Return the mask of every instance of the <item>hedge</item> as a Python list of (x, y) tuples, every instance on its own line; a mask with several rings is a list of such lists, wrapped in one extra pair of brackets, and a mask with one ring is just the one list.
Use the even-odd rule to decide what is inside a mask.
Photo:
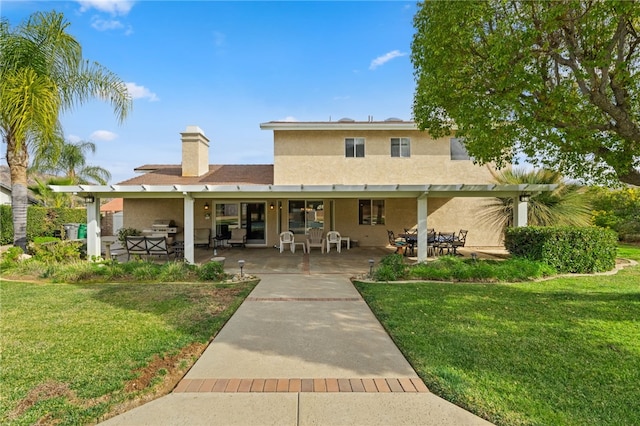
[(562, 273), (588, 273), (608, 271), (615, 267), (615, 260), (617, 253), (617, 235), (615, 231), (597, 227), (520, 227), (518, 228), (508, 228), (505, 233), (505, 248), (514, 256), (546, 263)]
[[(86, 223), (86, 210), (83, 208), (53, 208), (37, 206), (28, 206), (27, 213), (27, 240), (32, 242), (35, 237), (54, 236), (54, 231), (62, 231), (65, 223)], [(13, 244), (13, 231), (12, 210), (10, 205), (0, 205), (0, 244), (4, 245), (9, 244)]]

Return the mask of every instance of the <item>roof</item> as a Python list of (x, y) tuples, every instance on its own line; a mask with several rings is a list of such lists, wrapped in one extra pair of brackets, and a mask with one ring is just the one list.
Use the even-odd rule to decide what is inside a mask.
[(123, 211), (123, 198), (115, 198), (110, 201), (104, 204), (100, 207), (100, 211), (103, 212), (118, 212)]
[(208, 184), (212, 185), (239, 184), (268, 185), (273, 184), (273, 165), (210, 165), (208, 172), (201, 176), (187, 177), (182, 176), (182, 169), (181, 165), (145, 165), (135, 169), (135, 171), (147, 171), (143, 174), (117, 184), (120, 185), (189, 185)]
[(405, 121), (397, 119), (390, 119), (383, 121), (356, 121), (348, 119), (341, 119), (337, 121), (321, 122), (296, 122), (272, 121), (260, 124), (260, 128), (264, 130), (356, 130), (418, 130), (414, 121)]

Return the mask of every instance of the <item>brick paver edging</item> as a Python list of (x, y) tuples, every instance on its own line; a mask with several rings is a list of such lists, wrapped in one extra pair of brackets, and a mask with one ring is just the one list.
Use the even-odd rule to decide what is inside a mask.
[(207, 392), (223, 392), (227, 393), (246, 392), (361, 392), (378, 393), (401, 392), (423, 393), (429, 391), (425, 384), (417, 377), (410, 378), (376, 378), (354, 379), (239, 379), (182, 379), (173, 391), (174, 393)]

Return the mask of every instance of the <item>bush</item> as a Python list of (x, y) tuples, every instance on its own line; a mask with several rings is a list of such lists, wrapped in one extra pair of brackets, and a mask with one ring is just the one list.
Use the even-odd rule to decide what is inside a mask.
[(406, 266), (402, 255), (393, 253), (382, 258), (378, 267), (374, 272), (373, 277), (376, 281), (397, 281), (406, 278), (407, 272), (407, 264)]
[[(64, 223), (86, 223), (86, 210), (83, 208), (53, 208), (37, 206), (27, 206), (27, 237), (28, 241), (32, 241), (38, 237), (54, 237), (57, 231), (62, 232)], [(11, 206), (5, 205), (0, 205), (0, 244), (13, 244), (13, 230), (12, 211)]]
[(127, 236), (139, 236), (142, 234), (140, 230), (133, 228), (128, 227), (130, 228), (119, 228), (117, 238), (121, 244), (125, 245), (127, 241), (125, 241)]
[(81, 260), (82, 241), (66, 241), (57, 241), (41, 243), (30, 243), (28, 248), (31, 255), (37, 260), (46, 263), (68, 263)]
[(443, 256), (434, 261), (416, 265), (410, 269), (409, 274), (411, 278), (441, 281), (500, 282), (512, 282), (527, 281), (555, 274), (555, 269), (544, 263), (518, 258), (514, 258), (502, 261), (490, 260), (476, 260), (459, 258), (451, 256)]
[(224, 267), (222, 263), (218, 262), (211, 261), (203, 264), (198, 268), (197, 274), (199, 279), (203, 281), (222, 281), (227, 279), (227, 275), (224, 271)]
[(617, 234), (613, 231), (596, 227), (520, 227), (507, 229), (505, 233), (505, 247), (513, 256), (546, 263), (561, 273), (589, 273), (607, 271), (614, 268), (617, 251)]
[(9, 268), (16, 264), (20, 258), (20, 256), (24, 253), (21, 247), (9, 247), (0, 257), (0, 270), (4, 271)]

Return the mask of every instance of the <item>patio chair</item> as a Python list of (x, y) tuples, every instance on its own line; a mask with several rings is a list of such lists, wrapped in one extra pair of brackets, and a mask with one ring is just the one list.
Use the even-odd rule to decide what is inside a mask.
[(285, 231), (281, 233), (280, 234), (279, 241), (279, 245), (280, 253), (282, 253), (286, 244), (289, 244), (289, 247), (292, 253), (295, 253), (295, 238), (293, 232), (289, 231)]
[(404, 255), (407, 256), (409, 255), (409, 251), (411, 252), (411, 256), (415, 256), (415, 248), (417, 247), (418, 243), (418, 237), (417, 232), (409, 232), (404, 234), (406, 245), (405, 252), (404, 250)]
[(435, 254), (440, 255), (444, 254), (444, 250), (446, 249), (449, 255), (453, 249), (452, 244), (455, 238), (455, 232), (440, 232), (435, 240), (434, 245)]
[(146, 237), (142, 236), (126, 236), (125, 241), (126, 242), (127, 260), (130, 260), (131, 255), (140, 255), (140, 256), (148, 254), (146, 242)]
[(211, 232), (211, 228), (194, 228), (194, 246), (204, 246), (209, 247), (211, 242), (211, 237), (210, 239)]
[(247, 230), (242, 228), (235, 228), (231, 230), (231, 235), (227, 242), (231, 248), (235, 246), (242, 247), (246, 247), (246, 236)]
[(319, 247), (324, 254), (324, 245), (323, 230), (320, 228), (312, 228), (308, 230), (307, 243), (307, 253), (310, 253), (310, 249), (313, 247)]
[(331, 252), (330, 251), (331, 244), (335, 245), (338, 252), (339, 253), (341, 253), (341, 241), (342, 241), (340, 233), (336, 231), (328, 231), (326, 237), (327, 249), (327, 253)]
[(175, 254), (174, 249), (168, 245), (166, 237), (146, 237), (147, 250), (149, 255), (155, 255), (159, 256), (164, 255), (169, 261), (170, 256)]
[(427, 256), (431, 255), (435, 257), (435, 250), (434, 246), (436, 239), (436, 234), (435, 229), (431, 228), (433, 229), (427, 229)]
[(406, 247), (406, 242), (404, 239), (400, 238), (396, 238), (394, 232), (390, 230), (387, 230), (389, 243), (392, 247), (396, 247), (396, 249), (395, 253), (400, 253), (401, 250)]
[(453, 254), (462, 256), (463, 255), (459, 253), (458, 254), (457, 249), (465, 246), (468, 230), (465, 230), (461, 229), (458, 234), (451, 243)]

